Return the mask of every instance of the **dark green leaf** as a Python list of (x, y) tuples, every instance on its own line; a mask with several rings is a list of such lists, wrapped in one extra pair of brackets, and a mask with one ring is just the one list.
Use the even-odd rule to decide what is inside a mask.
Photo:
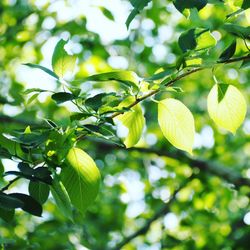
[(75, 120), (79, 121), (83, 119), (85, 119), (91, 116), (91, 114), (87, 113), (73, 113), (70, 117), (71, 123), (73, 121), (77, 121)]
[(61, 103), (75, 99), (74, 95), (70, 93), (63, 92), (59, 92), (54, 94), (50, 97), (54, 100), (59, 104)]
[(0, 207), (4, 209), (11, 210), (13, 209), (22, 207), (24, 204), (22, 200), (17, 197), (14, 197), (10, 195), (8, 195), (4, 193), (0, 193)]
[(32, 175), (34, 174), (34, 169), (29, 166), (29, 164), (22, 162), (20, 163), (19, 163), (17, 167), (19, 168), (19, 169), (23, 174)]
[(134, 8), (128, 17), (126, 21), (126, 25), (128, 29), (129, 27), (129, 26), (132, 21), (139, 12), (148, 5), (149, 2), (151, 2), (151, 0), (130, 0), (130, 2)]
[(0, 219), (1, 217), (4, 221), (8, 222), (12, 221), (13, 217), (14, 217), (15, 211), (14, 209), (9, 209), (11, 210), (7, 209), (4, 209), (0, 207)]
[(33, 198), (32, 197), (25, 194), (19, 193), (13, 193), (8, 195), (11, 196), (11, 197), (19, 200), (22, 201), (23, 205), (21, 206), (22, 210), (23, 210), (33, 215), (37, 216), (41, 216), (42, 212), (42, 206)]
[(243, 0), (242, 9), (246, 9), (250, 8), (250, 1), (248, 0)]
[(58, 80), (59, 78), (54, 72), (47, 68), (43, 66), (37, 65), (38, 64), (25, 63), (27, 64), (23, 64), (25, 65), (32, 68), (36, 68), (42, 70), (51, 76)]
[(247, 59), (243, 60), (242, 65), (241, 63), (241, 68), (249, 68), (250, 66), (250, 59)]
[(10, 152), (5, 148), (0, 145), (0, 158), (12, 159), (11, 158), (12, 156)]
[(206, 6), (208, 2), (207, 0), (187, 0), (189, 1), (185, 0), (175, 0), (174, 3), (174, 7), (175, 5), (176, 9), (180, 11), (181, 13), (186, 9), (197, 8), (195, 9), (200, 10)]
[(186, 51), (191, 50), (195, 49), (196, 45), (197, 45), (195, 37), (195, 29), (191, 29), (186, 32), (182, 33), (180, 37), (179, 38), (178, 43), (183, 52), (188, 52)]
[(114, 21), (114, 17), (112, 13), (112, 12), (107, 9), (103, 7), (100, 7), (100, 9), (105, 17), (112, 21)]
[(220, 61), (225, 61), (231, 58), (234, 54), (236, 50), (236, 40), (234, 40), (230, 45), (230, 46), (225, 49), (222, 53), (219, 58)]
[(30, 181), (29, 186), (29, 194), (37, 201), (41, 204), (45, 203), (47, 200), (49, 195), (49, 191), (50, 191), (49, 185), (45, 184), (41, 182), (38, 182)]

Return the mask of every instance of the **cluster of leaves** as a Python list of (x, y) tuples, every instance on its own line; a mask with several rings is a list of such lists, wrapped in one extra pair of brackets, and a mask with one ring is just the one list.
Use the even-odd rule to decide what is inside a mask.
[[(173, 83), (190, 72), (207, 68), (212, 68), (219, 63), (229, 62), (235, 53), (237, 41), (249, 39), (249, 28), (229, 23), (220, 28), (233, 35), (233, 41), (218, 57), (218, 61), (212, 64), (206, 61), (208, 51), (216, 46), (216, 41), (210, 30), (202, 28), (194, 28), (184, 32), (179, 38), (178, 44), (183, 53), (176, 64), (160, 70), (150, 77), (141, 78), (133, 71), (114, 71), (93, 75), (83, 79), (67, 80), (74, 71), (77, 57), (68, 54), (64, 48), (66, 41), (60, 40), (56, 46), (52, 58), (52, 70), (36, 64), (25, 64), (30, 67), (42, 70), (54, 78), (61, 85), (61, 91), (51, 94), (51, 98), (59, 105), (69, 102), (75, 105), (78, 111), (71, 114), (71, 126), (67, 128), (62, 128), (52, 121), (47, 119), (48, 125), (43, 127), (28, 127), (24, 130), (4, 136), (9, 140), (13, 142), (19, 153), (12, 153), (1, 146), (1, 158), (11, 159), (18, 162), (18, 171), (7, 171), (3, 175), (16, 175), (15, 181), (21, 178), (29, 180), (29, 195), (18, 193), (6, 193), (12, 181), (2, 188), (0, 196), (0, 216), (7, 221), (13, 218), (15, 208), (19, 208), (31, 214), (40, 216), (42, 212), (42, 207), (51, 192), (58, 206), (67, 218), (73, 218), (72, 211), (72, 205), (83, 213), (94, 200), (97, 195), (100, 184), (100, 173), (93, 160), (83, 151), (75, 146), (77, 141), (83, 140), (87, 137), (96, 138), (130, 148), (138, 143), (142, 135), (146, 121), (144, 117), (141, 101), (156, 94), (163, 94), (154, 100), (158, 105), (158, 122), (163, 134), (170, 143), (176, 147), (191, 153), (194, 141), (195, 127), (193, 115), (187, 107), (178, 99), (162, 97), (162, 95), (174, 92), (182, 93), (182, 89), (171, 86)], [(219, 82), (216, 82), (209, 93), (207, 101), (208, 113), (217, 125), (234, 133), (244, 120), (246, 112), (246, 104), (242, 95), (235, 86)], [(120, 83), (121, 91), (117, 92), (100, 93), (95, 95), (84, 93), (75, 83), (94, 82), (105, 82), (114, 81)], [(175, 1), (174, 3), (177, 9), (186, 15), (185, 10), (194, 8), (201, 9), (206, 5), (208, 1)], [(137, 13), (143, 9), (150, 1), (131, 1), (134, 10), (128, 20), (127, 26)], [(30, 96), (29, 101), (36, 99), (40, 93), (48, 92), (46, 89), (27, 89), (24, 94)], [(127, 127), (127, 134), (121, 138), (117, 136), (116, 128), (120, 126)], [(248, 1), (244, 1), (242, 8), (246, 8)], [(243, 66), (249, 63), (247, 59), (243, 61)]]

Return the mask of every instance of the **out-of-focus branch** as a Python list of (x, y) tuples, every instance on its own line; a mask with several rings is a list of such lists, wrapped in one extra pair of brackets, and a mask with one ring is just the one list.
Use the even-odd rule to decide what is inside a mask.
[(111, 250), (120, 250), (124, 246), (130, 242), (137, 237), (141, 235), (145, 235), (148, 231), (149, 230), (152, 223), (163, 216), (170, 211), (170, 207), (172, 204), (176, 199), (176, 195), (180, 190), (186, 186), (186, 185), (190, 180), (191, 179), (187, 180), (177, 189), (176, 189), (172, 195), (172, 196), (168, 202), (151, 217), (147, 220), (143, 226), (135, 232), (125, 238), (116, 246)]
[(250, 186), (250, 179), (245, 178), (240, 175), (240, 174), (236, 172), (231, 168), (222, 165), (215, 162), (199, 159), (193, 158), (189, 156), (181, 151), (177, 150), (173, 152), (170, 152), (166, 150), (162, 150), (149, 148), (130, 148), (128, 149), (124, 148), (114, 145), (104, 143), (100, 143), (102, 144), (99, 144), (99, 148), (104, 148), (107, 150), (111, 150), (118, 149), (116, 150), (137, 151), (143, 153), (151, 154), (155, 154), (159, 156), (163, 156), (173, 158), (185, 163), (194, 168), (198, 168), (201, 172), (206, 172), (213, 175), (217, 176), (226, 181), (234, 185), (237, 189), (244, 185)]

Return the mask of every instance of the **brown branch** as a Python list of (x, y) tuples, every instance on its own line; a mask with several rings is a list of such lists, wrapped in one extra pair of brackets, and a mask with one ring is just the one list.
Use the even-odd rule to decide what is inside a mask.
[(186, 186), (192, 176), (187, 180), (177, 189), (176, 189), (172, 195), (172, 196), (168, 202), (151, 217), (147, 220), (145, 224), (138, 230), (125, 238), (116, 246), (111, 250), (120, 250), (124, 246), (130, 242), (138, 236), (146, 234), (150, 228), (151, 224), (158, 219), (163, 216), (170, 211), (170, 207), (175, 200), (176, 199), (176, 195), (180, 190)]
[[(167, 82), (168, 77), (166, 80), (163, 80), (162, 84), (167, 87), (171, 86), (172, 85), (176, 82), (186, 77), (187, 76), (203, 70), (208, 69), (208, 67), (202, 67), (198, 68), (195, 68), (184, 73), (168, 81)], [(146, 94), (138, 98), (126, 108), (131, 108), (139, 103), (144, 100), (152, 96), (153, 96), (161, 91), (160, 89), (156, 89), (158, 90), (153, 90)], [(220, 64), (228, 64), (241, 61), (246, 59), (250, 59), (250, 55), (246, 55), (248, 56), (244, 56), (230, 59), (222, 61), (219, 61), (215, 64), (213, 65)], [(110, 117), (113, 118), (114, 118), (123, 113), (115, 113)]]

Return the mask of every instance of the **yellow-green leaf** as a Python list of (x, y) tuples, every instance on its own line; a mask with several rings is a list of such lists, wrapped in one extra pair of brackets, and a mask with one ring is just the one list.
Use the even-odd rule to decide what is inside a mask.
[(73, 72), (75, 68), (76, 61), (76, 57), (68, 54), (65, 50), (64, 47), (67, 43), (67, 41), (64, 41), (62, 38), (57, 44), (54, 50), (52, 58), (52, 65), (54, 73), (61, 78), (62, 78), (68, 73), (73, 73)]
[(99, 170), (93, 160), (89, 155), (79, 148), (70, 149), (65, 161), (66, 166), (62, 168), (61, 177), (62, 182), (67, 190), (68, 194), (73, 205), (81, 211), (79, 212), (84, 212), (88, 206), (92, 204), (98, 194), (100, 183), (101, 178)]
[(214, 47), (215, 46), (217, 42), (215, 38), (213, 36), (209, 31), (207, 31), (203, 33), (196, 38), (197, 46), (196, 45), (196, 50), (206, 49), (212, 47)]
[(234, 134), (239, 127), (244, 121), (247, 109), (246, 101), (240, 91), (235, 87), (231, 85), (225, 84), (215, 84), (211, 90), (208, 96), (207, 102), (208, 112), (213, 121), (220, 127), (226, 129)]
[(177, 148), (188, 152), (192, 155), (192, 148), (194, 141), (195, 129), (193, 116), (189, 109), (180, 101), (172, 98), (167, 99), (163, 100), (158, 103), (158, 121), (163, 134), (170, 143)]
[[(118, 116), (117, 119), (118, 120), (128, 129), (128, 133), (126, 137), (122, 140), (128, 149), (136, 144), (137, 144), (141, 137), (145, 123), (145, 119), (143, 115), (142, 109), (139, 103), (137, 105), (131, 108), (130, 111)], [(126, 100), (118, 107), (126, 107), (135, 99), (132, 97)]]

